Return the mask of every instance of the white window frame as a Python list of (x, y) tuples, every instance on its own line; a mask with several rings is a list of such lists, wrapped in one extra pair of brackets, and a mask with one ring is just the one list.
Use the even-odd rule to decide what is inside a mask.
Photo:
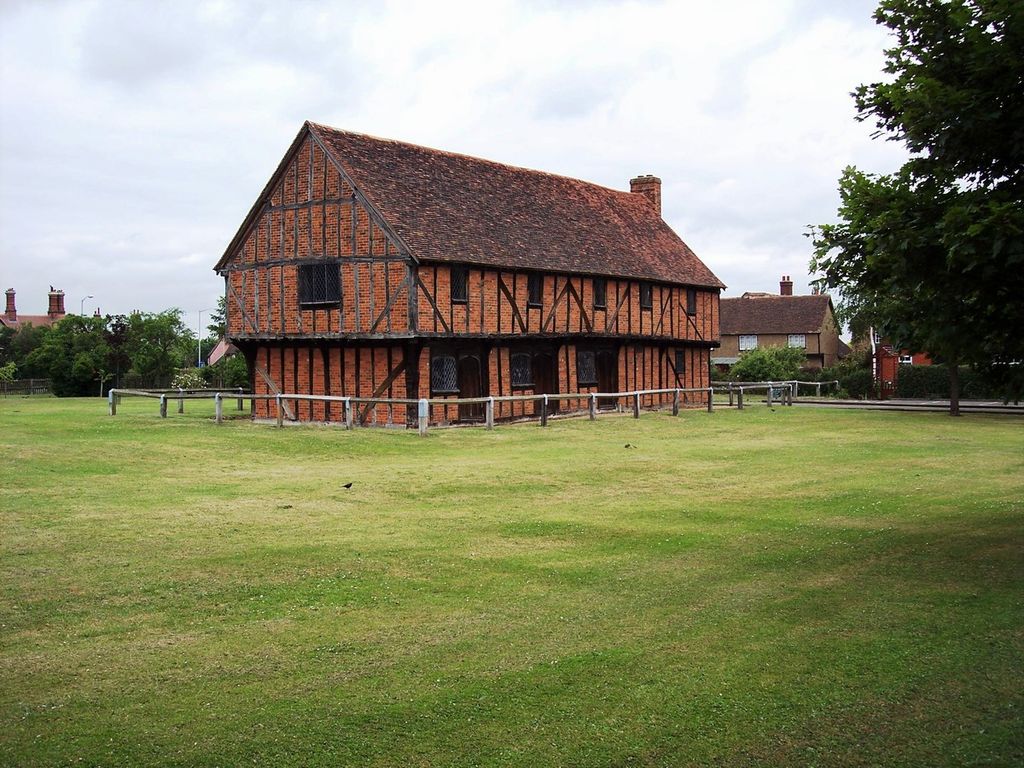
[(738, 345), (739, 352), (757, 349), (758, 345), (758, 338), (756, 334), (745, 334), (739, 336)]
[(806, 349), (806, 334), (789, 334), (787, 345), (791, 348)]
[(913, 355), (909, 354), (906, 355), (900, 354), (898, 359), (898, 363), (902, 365), (904, 364), (909, 365), (913, 365)]

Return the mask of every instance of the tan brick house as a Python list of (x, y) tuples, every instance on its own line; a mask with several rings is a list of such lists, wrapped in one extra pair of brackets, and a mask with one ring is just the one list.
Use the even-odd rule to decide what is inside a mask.
[[(717, 345), (720, 281), (660, 217), (661, 180), (649, 175), (632, 179), (630, 192), (448, 152), (343, 131), (306, 122), (216, 266), (226, 284), (228, 337), (249, 361), (255, 391), (405, 398), (609, 391), (643, 388), (706, 386), (711, 350)], [(414, 423), (416, 409), (361, 408), (360, 421)], [(295, 419), (338, 420), (341, 410), (321, 402), (301, 402)], [(531, 403), (501, 403), (495, 416), (507, 418), (531, 412)], [(474, 420), (482, 415), (480, 407), (451, 408), (451, 419)], [(270, 406), (258, 401), (256, 416), (270, 416)]]
[(800, 348), (806, 355), (808, 368), (832, 367), (849, 349), (839, 338), (839, 329), (830, 297), (826, 294), (792, 295), (793, 282), (785, 275), (780, 282), (780, 295), (747, 292), (740, 298), (722, 299), (720, 303), (721, 316), (720, 321), (721, 346), (716, 352), (712, 362), (721, 369), (727, 369), (746, 351), (765, 346), (786, 346)]

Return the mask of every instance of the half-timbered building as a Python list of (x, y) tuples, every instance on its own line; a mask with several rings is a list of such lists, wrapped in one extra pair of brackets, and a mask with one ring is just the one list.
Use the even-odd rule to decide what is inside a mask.
[[(228, 338), (247, 356), (255, 392), (402, 398), (443, 398), (707, 386), (710, 350), (718, 344), (719, 280), (660, 217), (661, 181), (650, 175), (633, 179), (628, 193), (573, 179), (306, 122), (215, 267), (226, 284)], [(408, 424), (416, 420), (416, 409), (366, 405), (356, 413), (360, 422)], [(324, 402), (299, 401), (288, 408), (289, 418), (317, 421), (341, 419), (340, 409)], [(481, 419), (480, 406), (442, 408), (445, 421)], [(532, 414), (533, 402), (496, 405), (495, 417), (508, 418)], [(272, 416), (272, 403), (258, 401), (256, 417)]]

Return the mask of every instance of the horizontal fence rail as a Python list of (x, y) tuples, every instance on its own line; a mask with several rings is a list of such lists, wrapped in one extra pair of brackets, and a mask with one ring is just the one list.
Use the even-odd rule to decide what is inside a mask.
[[(184, 413), (185, 400), (213, 400), (215, 407), (215, 422), (223, 423), (223, 400), (236, 400), (236, 410), (242, 411), (247, 400), (254, 409), (256, 401), (274, 401), (275, 422), (280, 428), (287, 421), (299, 421), (294, 415), (300, 402), (339, 403), (344, 411), (341, 422), (346, 429), (352, 429), (357, 422), (363, 423), (370, 409), (381, 406), (406, 409), (409, 415), (415, 412), (415, 419), (407, 418), (399, 426), (415, 427), (424, 436), (430, 425), (447, 426), (454, 422), (484, 425), (488, 430), (495, 426), (495, 405), (502, 403), (534, 403), (534, 414), (512, 415), (509, 420), (536, 418), (545, 427), (555, 410), (553, 404), (576, 401), (578, 408), (567, 415), (579, 415), (586, 412), (593, 421), (601, 410), (631, 410), (634, 418), (639, 418), (642, 408), (662, 408), (669, 404), (673, 415), (678, 414), (685, 395), (700, 395), (687, 401), (693, 405), (704, 404), (708, 413), (713, 412), (715, 395), (728, 394), (728, 405), (744, 409), (744, 393), (764, 391), (767, 405), (792, 405), (799, 385), (831, 383), (782, 381), (778, 382), (732, 382), (716, 387), (646, 389), (618, 392), (560, 393), (471, 397), (465, 398), (391, 398), (289, 393), (259, 394), (238, 390), (175, 390), (111, 389), (108, 394), (109, 415), (115, 415), (122, 396), (158, 399), (161, 418), (168, 417), (168, 400), (177, 400), (177, 413)], [(482, 413), (476, 417), (448, 419), (448, 412), (460, 406), (483, 406)], [(357, 420), (354, 412), (359, 405), (365, 406), (364, 415)]]
[(51, 390), (51, 384), (50, 379), (30, 378), (28, 379), (19, 379), (7, 381), (0, 381), (0, 392), (4, 398), (13, 395), (24, 395), (49, 394)]

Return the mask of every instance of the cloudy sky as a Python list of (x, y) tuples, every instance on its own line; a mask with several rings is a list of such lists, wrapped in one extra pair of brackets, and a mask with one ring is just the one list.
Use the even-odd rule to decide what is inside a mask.
[(3, 0), (0, 4), (0, 282), (17, 290), (19, 312), (45, 312), (49, 284), (66, 290), (67, 310), (110, 313), (180, 307), (195, 326), (198, 310), (213, 307), (224, 286), (213, 267), (305, 119), (626, 188), (630, 177), (650, 172), (663, 178), (663, 216), (727, 285), (726, 297), (748, 290), (777, 290), (780, 275), (792, 274), (798, 293), (807, 290), (810, 247), (805, 226), (833, 219), (837, 205), (836, 180), (844, 165), (887, 172), (902, 160), (897, 146), (870, 138), (871, 126), (856, 123), (850, 91), (859, 83), (878, 80), (888, 35), (871, 20), (874, 1), (764, 0), (648, 2), (188, 2)]

